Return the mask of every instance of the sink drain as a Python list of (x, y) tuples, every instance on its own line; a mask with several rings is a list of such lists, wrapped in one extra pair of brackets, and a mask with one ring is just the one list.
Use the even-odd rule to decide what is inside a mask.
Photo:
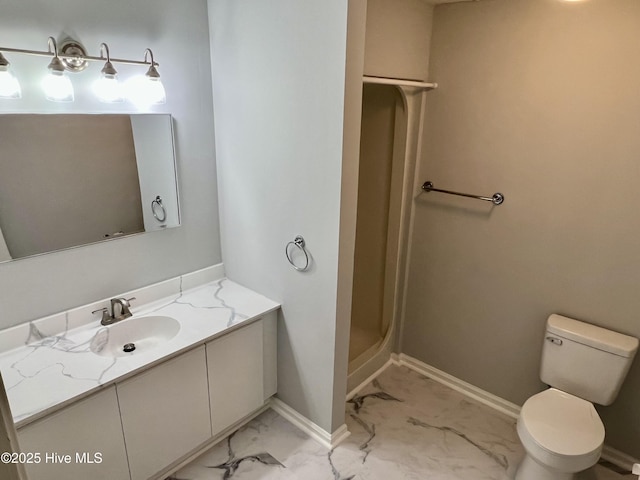
[(133, 352), (136, 348), (135, 344), (133, 343), (128, 343), (123, 346), (123, 351), (129, 353), (129, 352)]

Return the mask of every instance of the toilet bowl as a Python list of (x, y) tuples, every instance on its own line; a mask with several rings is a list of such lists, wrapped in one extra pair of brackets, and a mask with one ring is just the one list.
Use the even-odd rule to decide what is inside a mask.
[(616, 398), (638, 349), (638, 339), (559, 315), (552, 314), (547, 321), (541, 361), (540, 380), (552, 387), (529, 398), (522, 407), (517, 425), (517, 431), (525, 450), (525, 455), (515, 474), (515, 480), (573, 480), (577, 473), (588, 469), (598, 461), (603, 447), (605, 430), (593, 404), (610, 405)]
[(587, 401), (553, 388), (530, 397), (522, 408), (517, 426), (517, 431), (527, 454), (526, 461), (521, 463), (516, 474), (516, 480), (567, 480), (575, 478), (576, 473), (587, 469), (597, 463), (602, 450), (605, 434), (605, 429), (593, 405)]

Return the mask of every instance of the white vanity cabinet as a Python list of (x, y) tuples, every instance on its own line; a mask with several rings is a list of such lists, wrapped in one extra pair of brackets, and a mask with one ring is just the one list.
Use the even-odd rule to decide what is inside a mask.
[(209, 440), (212, 436), (210, 420), (205, 351), (205, 347), (201, 346), (155, 367), (132, 378), (117, 384), (117, 390), (132, 480), (145, 480)]
[[(201, 448), (211, 445), (220, 438), (218, 434), (259, 410), (276, 391), (276, 312), (270, 312), (261, 318), (157, 365), (152, 366), (133, 376), (32, 423), (20, 429), (18, 435), (22, 453), (40, 452), (41, 463), (26, 465), (29, 480), (141, 480), (165, 478), (170, 469)], [(45, 462), (45, 453), (57, 454), (51, 462)], [(59, 463), (64, 455), (70, 455), (71, 463)]]
[(212, 429), (214, 436), (263, 405), (263, 333), (262, 322), (257, 322), (206, 344), (207, 351), (208, 375), (209, 380)]
[(276, 393), (276, 313), (272, 312), (260, 320), (206, 344), (212, 427), (213, 434), (215, 435), (262, 407), (267, 399)]
[(115, 386), (112, 386), (59, 411), (25, 426), (18, 430), (18, 437), (21, 451), (27, 455), (39, 455), (39, 463), (29, 463), (25, 465), (29, 480), (129, 480), (129, 472)]

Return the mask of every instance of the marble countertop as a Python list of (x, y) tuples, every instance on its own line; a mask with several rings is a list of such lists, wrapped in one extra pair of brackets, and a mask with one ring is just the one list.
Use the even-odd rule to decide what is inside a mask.
[(135, 352), (126, 356), (116, 357), (101, 356), (91, 351), (92, 340), (100, 333), (103, 337), (105, 327), (97, 320), (83, 326), (52, 335), (44, 334), (34, 323), (30, 324), (29, 337), (24, 346), (0, 353), (0, 366), (15, 423), (18, 428), (116, 382), (129, 377), (149, 367), (213, 339), (279, 308), (280, 304), (224, 278), (183, 292), (181, 287), (179, 293), (132, 309), (133, 319), (151, 315), (160, 315), (172, 317), (180, 323), (180, 330), (174, 338), (150, 350)]

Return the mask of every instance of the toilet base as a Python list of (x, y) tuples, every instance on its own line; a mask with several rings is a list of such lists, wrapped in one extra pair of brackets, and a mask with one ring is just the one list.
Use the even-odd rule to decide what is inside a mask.
[(578, 478), (576, 473), (568, 473), (550, 469), (537, 462), (527, 454), (526, 454), (517, 469), (515, 476), (515, 480), (573, 480)]

